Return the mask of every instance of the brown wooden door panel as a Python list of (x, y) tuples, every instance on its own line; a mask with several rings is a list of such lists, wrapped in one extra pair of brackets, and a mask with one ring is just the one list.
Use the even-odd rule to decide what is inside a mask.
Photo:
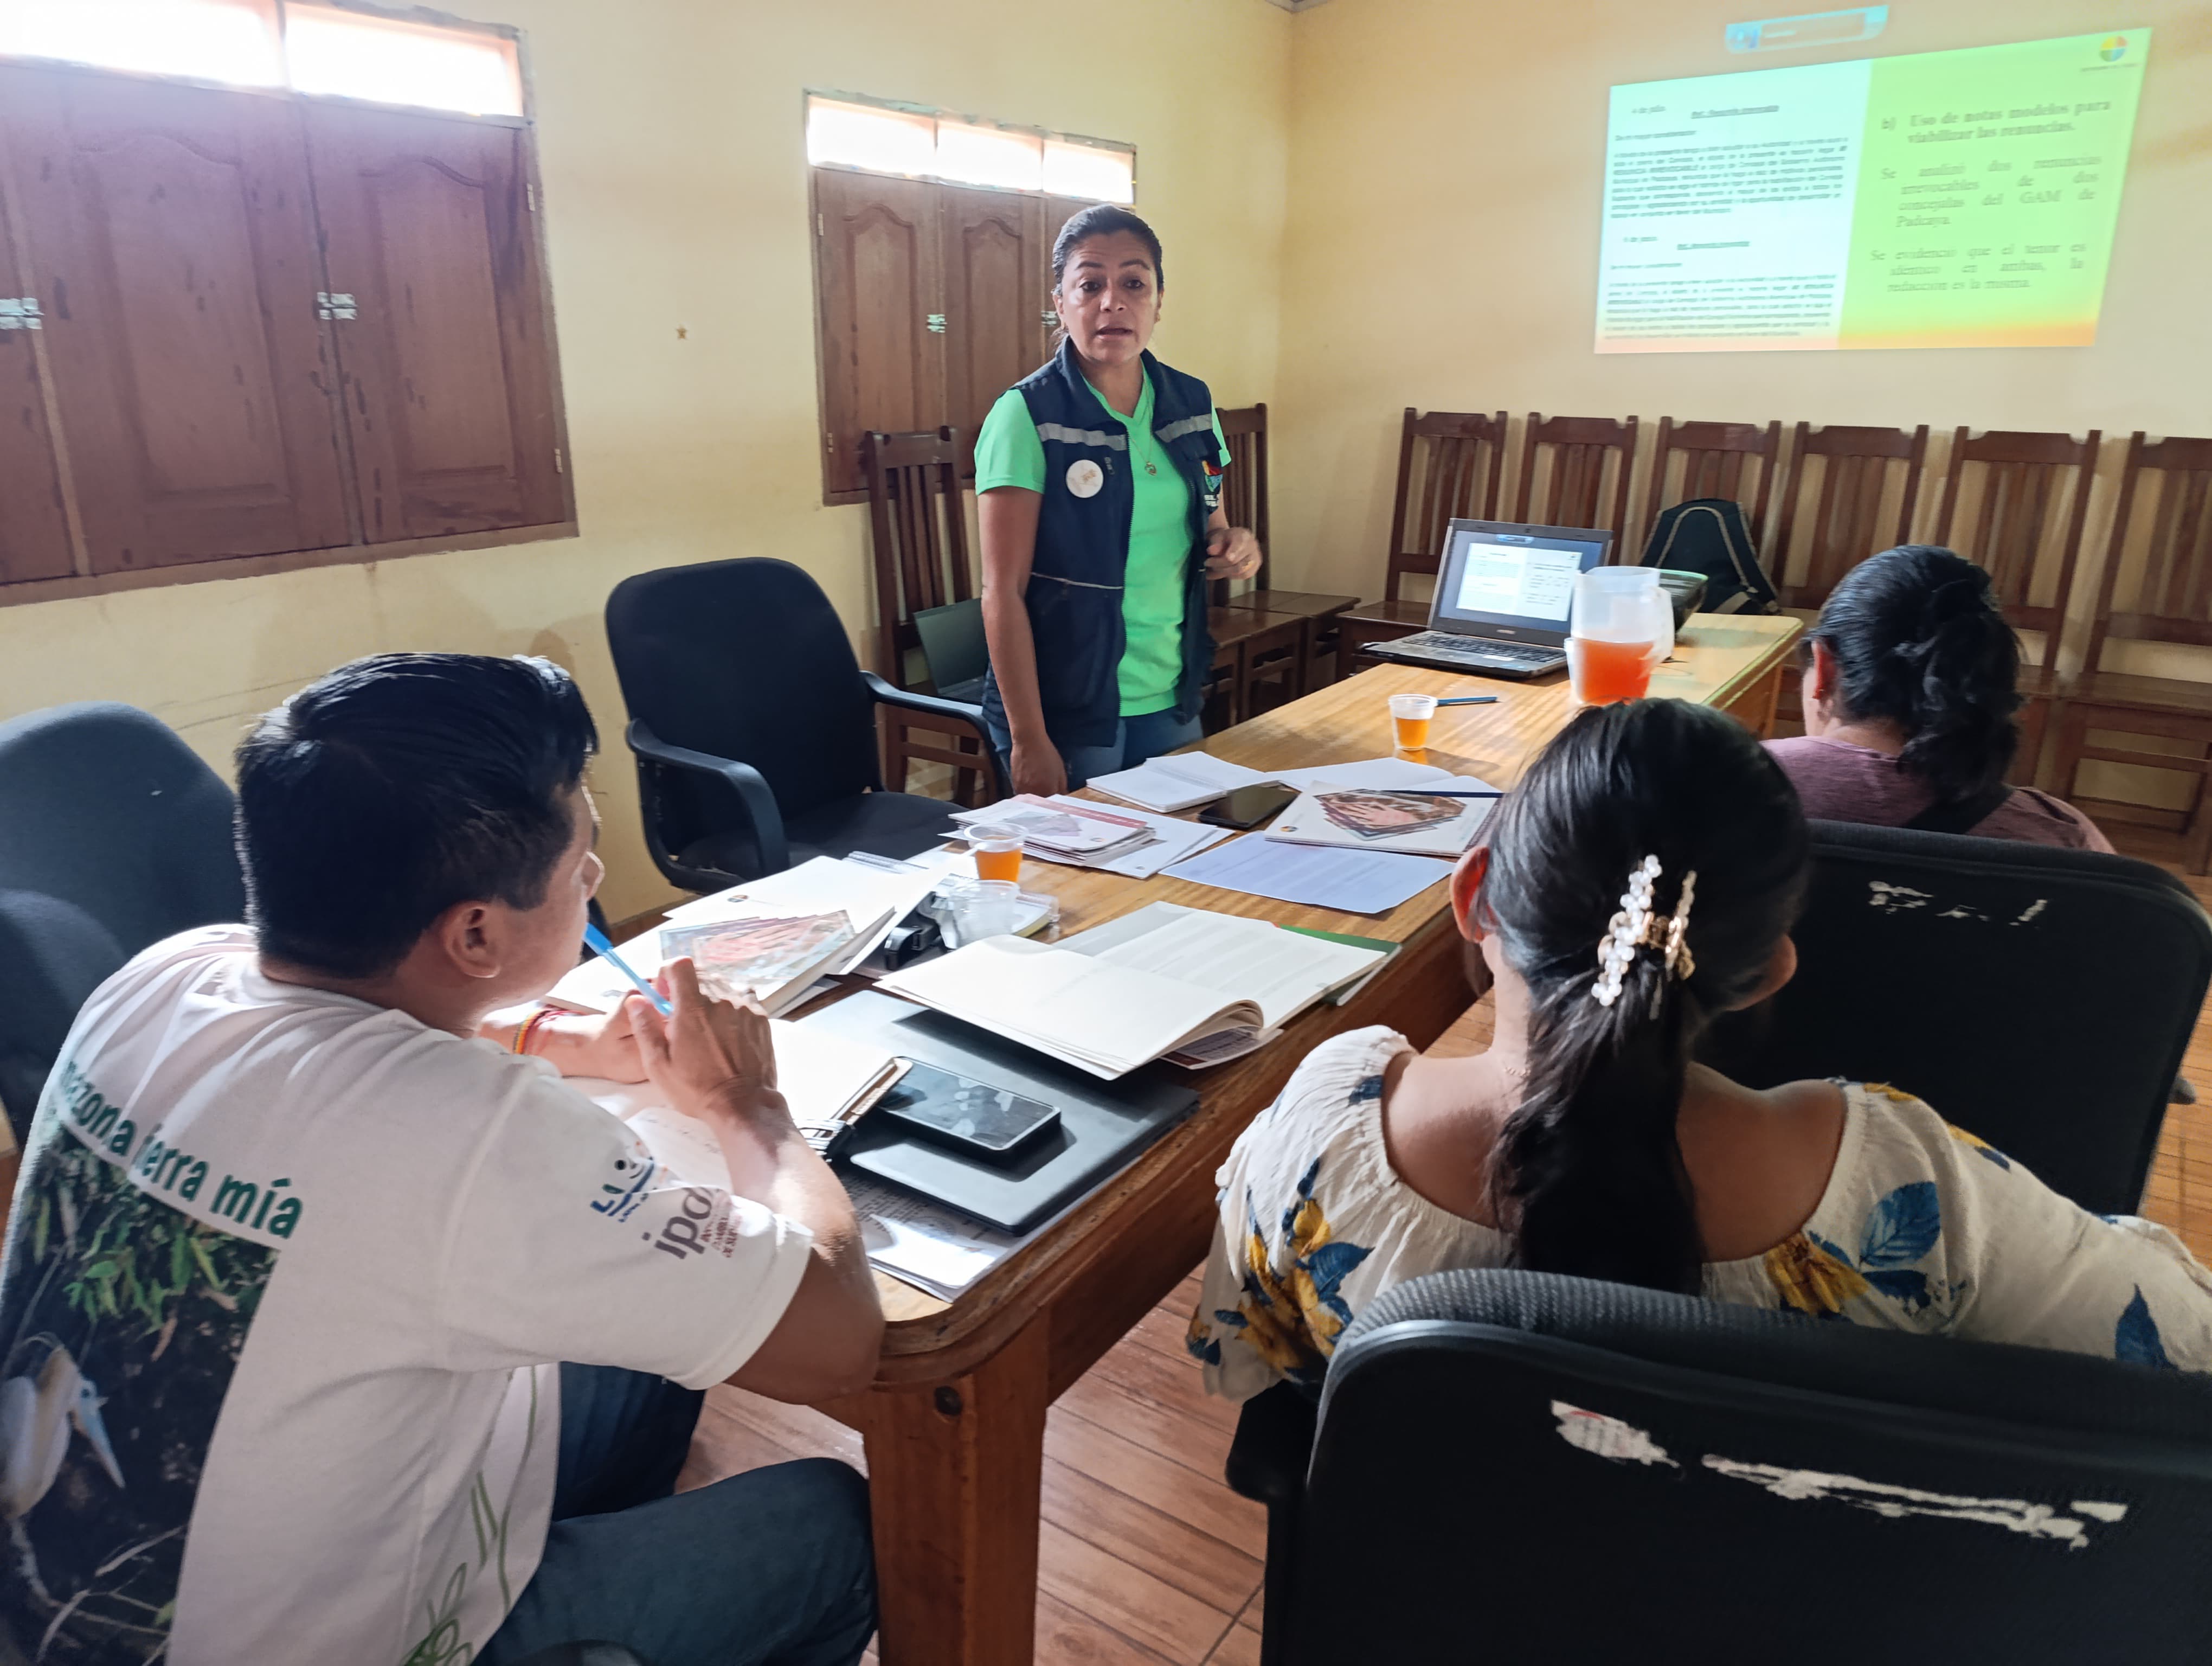
[(1048, 196), (1043, 198), (1044, 220), (1039, 254), (1039, 286), (1046, 298), (1041, 304), (1046, 317), (1042, 318), (1040, 340), (1042, 356), (1048, 357), (1057, 350), (1057, 319), (1051, 317), (1050, 297), (1054, 289), (1051, 265), (1054, 247), (1067, 221), (1081, 211), (1097, 205), (1091, 200)]
[(352, 297), (356, 317), (334, 323), (364, 530), (370, 544), (562, 522), (568, 499), (559, 463), (550, 337), (522, 129), (468, 119), (311, 104), (307, 119), (331, 291)]
[[(0, 585), (71, 575), (74, 563), (37, 347), (43, 331), (0, 327)], [(0, 289), (11, 298), (22, 297), (33, 288), (27, 268), (0, 216)], [(0, 168), (5, 168), (7, 151), (4, 131), (0, 131)]]
[(948, 421), (962, 431), (963, 465), (970, 468), (975, 435), (992, 404), (1007, 389), (1039, 366), (1040, 318), (1047, 305), (1046, 285), (1039, 280), (1048, 258), (1042, 248), (1044, 209), (1042, 198), (988, 190), (944, 189), (944, 259), (946, 296)]
[(316, 292), (322, 288), (296, 108), (284, 100), (65, 71), (7, 69), (0, 80), (31, 270), (45, 308), (47, 346), (94, 572), (109, 573), (230, 556), (319, 549), (350, 543)]
[(866, 487), (860, 447), (865, 432), (935, 429), (945, 421), (945, 333), (928, 327), (933, 314), (945, 323), (939, 187), (925, 182), (818, 169), (815, 174), (819, 257), (818, 271), (826, 489), (833, 492), (860, 491)]

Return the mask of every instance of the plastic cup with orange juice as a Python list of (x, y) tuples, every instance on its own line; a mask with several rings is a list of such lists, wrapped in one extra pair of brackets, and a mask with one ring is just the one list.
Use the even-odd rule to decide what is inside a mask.
[(974, 824), (965, 829), (978, 880), (1018, 882), (1025, 836), (1019, 829), (1001, 824)]
[(1419, 751), (1427, 748), (1431, 726), (1438, 702), (1435, 696), (1418, 694), (1399, 694), (1389, 696), (1389, 706), (1395, 729), (1396, 745), (1401, 751)]

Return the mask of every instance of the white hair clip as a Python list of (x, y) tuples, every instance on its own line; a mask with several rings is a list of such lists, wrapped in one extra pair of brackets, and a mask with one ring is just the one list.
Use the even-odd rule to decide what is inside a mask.
[[(1666, 976), (1686, 979), (1694, 975), (1695, 963), (1686, 942), (1686, 926), (1694, 896), (1697, 871), (1686, 872), (1675, 909), (1670, 917), (1655, 916), (1651, 906), (1654, 887), (1662, 870), (1656, 855), (1646, 855), (1631, 872), (1626, 890), (1597, 948), (1599, 973), (1590, 993), (1600, 1004), (1610, 1007), (1620, 995), (1623, 976), (1642, 945), (1658, 947)], [(1661, 991), (1655, 989), (1654, 1013)]]

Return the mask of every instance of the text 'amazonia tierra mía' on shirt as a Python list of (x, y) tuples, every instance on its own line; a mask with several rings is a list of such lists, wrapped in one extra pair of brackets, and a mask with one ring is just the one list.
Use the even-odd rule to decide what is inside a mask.
[[(104, 1096), (71, 1061), (60, 1066), (58, 1085), (70, 1124), (86, 1143), (126, 1166), (142, 1189), (156, 1196), (166, 1195), (185, 1203), (198, 1203), (210, 1177), (210, 1163), (162, 1141), (159, 1127), (150, 1130), (134, 1159), (131, 1153), (139, 1131), (123, 1105)], [(204, 1208), (208, 1213), (246, 1230), (286, 1239), (291, 1237), (305, 1210), (301, 1198), (283, 1195), (292, 1182), (284, 1177), (258, 1183), (225, 1173)]]

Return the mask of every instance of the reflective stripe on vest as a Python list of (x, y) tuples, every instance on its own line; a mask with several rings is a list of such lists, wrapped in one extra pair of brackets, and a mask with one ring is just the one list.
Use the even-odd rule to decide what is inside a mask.
[(1163, 444), (1171, 443), (1190, 434), (1212, 429), (1214, 420), (1212, 412), (1187, 417), (1156, 430), (1156, 439)]
[(1105, 447), (1118, 451), (1126, 451), (1127, 444), (1126, 434), (1109, 434), (1098, 429), (1081, 429), (1054, 423), (1035, 423), (1036, 431), (1040, 441), (1049, 441)]

